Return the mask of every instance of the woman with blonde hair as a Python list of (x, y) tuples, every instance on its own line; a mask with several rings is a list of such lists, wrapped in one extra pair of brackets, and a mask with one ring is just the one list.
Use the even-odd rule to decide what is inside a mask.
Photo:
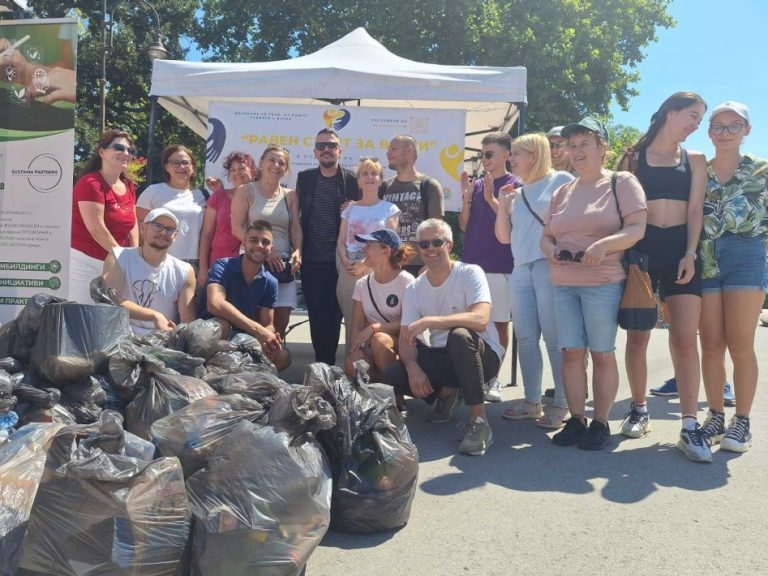
[(341, 214), (341, 221), (337, 243), (337, 266), (339, 274), (336, 289), (337, 299), (344, 318), (348, 351), (352, 340), (353, 308), (353, 293), (356, 281), (370, 271), (364, 260), (364, 248), (366, 243), (357, 240), (356, 236), (365, 235), (380, 229), (397, 230), (399, 221), (400, 209), (394, 204), (379, 198), (379, 190), (383, 177), (383, 168), (377, 159), (365, 158), (360, 161), (357, 171), (358, 185), (362, 193), (361, 199), (348, 205)]
[[(496, 215), (495, 232), (498, 241), (509, 245), (516, 261), (511, 278), (510, 296), (512, 321), (518, 341), (518, 348), (525, 393), (525, 399), (516, 402), (502, 414), (504, 418), (516, 420), (534, 418), (540, 427), (556, 429), (561, 427), (569, 412), (562, 382), (562, 356), (558, 346), (554, 307), (554, 290), (550, 280), (550, 265), (540, 246), (546, 215), (553, 193), (562, 185), (574, 179), (569, 173), (552, 170), (549, 141), (543, 133), (521, 135), (513, 141), (509, 162), (512, 170), (524, 184), (516, 189), (511, 185), (502, 187), (499, 196), (499, 209)], [(545, 414), (542, 408), (541, 397), (543, 362), (540, 345), (543, 334), (555, 385), (554, 401)]]
[(273, 242), (273, 249), (265, 264), (270, 272), (278, 279), (278, 294), (274, 309), (274, 325), (277, 332), (283, 338), (289, 322), (291, 311), (297, 304), (297, 288), (292, 274), (301, 266), (301, 250), (303, 235), (299, 220), (299, 207), (297, 197), (294, 191), (281, 185), (281, 181), (290, 171), (290, 153), (285, 147), (270, 144), (266, 147), (259, 160), (259, 179), (237, 187), (232, 200), (231, 215), (231, 233), (243, 242), (248, 224), (257, 220), (265, 220), (272, 226)]

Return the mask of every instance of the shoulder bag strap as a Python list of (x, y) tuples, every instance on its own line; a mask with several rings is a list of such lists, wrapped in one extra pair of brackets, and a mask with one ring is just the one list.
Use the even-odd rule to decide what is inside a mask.
[(535, 219), (544, 227), (544, 222), (540, 216), (533, 210), (528, 201), (525, 195), (524, 191), (524, 187), (521, 187), (520, 193), (524, 203), (527, 208)]
[(370, 273), (366, 279), (366, 283), (371, 301), (376, 311), (385, 322), (390, 322), (390, 320), (382, 313), (377, 305), (372, 292), (370, 281)]
[(617, 192), (616, 185), (617, 187), (617, 173), (613, 171), (611, 179), (611, 188), (617, 207), (619, 217), (620, 219), (622, 229), (624, 220), (621, 211), (620, 205), (618, 201)]
[(429, 208), (428, 189), (432, 179), (426, 176), (425, 175), (420, 184), (420, 196), (423, 218), (425, 220), (429, 218)]

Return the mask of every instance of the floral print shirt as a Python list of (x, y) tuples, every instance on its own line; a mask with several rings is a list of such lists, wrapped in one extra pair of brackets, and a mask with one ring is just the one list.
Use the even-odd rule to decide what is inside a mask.
[(699, 249), (703, 278), (715, 278), (719, 276), (719, 267), (715, 256), (714, 241), (727, 233), (748, 237), (768, 237), (768, 161), (756, 158), (749, 154), (745, 154), (736, 169), (732, 178), (725, 184), (720, 183), (712, 167), (711, 160), (707, 164), (708, 179), (704, 205), (704, 214), (703, 227)]

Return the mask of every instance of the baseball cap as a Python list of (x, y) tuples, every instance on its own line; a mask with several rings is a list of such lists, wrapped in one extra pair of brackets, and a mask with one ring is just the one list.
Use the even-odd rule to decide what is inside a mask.
[(733, 101), (726, 101), (714, 108), (710, 116), (710, 121), (720, 113), (728, 111), (735, 113), (742, 118), (749, 124), (749, 111), (747, 105)]
[(176, 226), (179, 226), (179, 222), (177, 217), (167, 208), (155, 208), (148, 213), (144, 219), (144, 223), (149, 223), (153, 222), (158, 218), (163, 216), (168, 218), (173, 221)]
[(397, 250), (402, 244), (401, 240), (397, 233), (389, 229), (381, 229), (366, 235), (354, 235), (355, 239), (360, 242), (379, 242), (395, 250)]
[(609, 141), (607, 130), (602, 122), (592, 117), (585, 117), (577, 123), (572, 123), (563, 127), (561, 131), (561, 136), (567, 138), (574, 133), (583, 130), (591, 131), (597, 133), (601, 138), (607, 142)]
[(562, 137), (562, 130), (565, 126), (556, 126), (552, 128), (546, 133), (547, 138), (548, 137), (553, 136)]

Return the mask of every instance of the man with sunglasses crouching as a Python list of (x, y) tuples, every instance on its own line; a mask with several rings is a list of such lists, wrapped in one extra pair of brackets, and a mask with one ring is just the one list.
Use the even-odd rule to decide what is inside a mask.
[(114, 247), (105, 260), (102, 275), (108, 288), (114, 289), (118, 295), (120, 303), (128, 311), (131, 330), (139, 336), (154, 330), (170, 331), (175, 327), (177, 318), (183, 323), (191, 322), (196, 317), (193, 303), (195, 288), (195, 278), (193, 266), (167, 253), (177, 236), (179, 221), (171, 211), (165, 208), (157, 208), (147, 213), (143, 223), (143, 245), (131, 248)]
[(277, 297), (278, 281), (263, 265), (273, 248), (272, 224), (264, 220), (255, 220), (247, 226), (244, 239), (244, 253), (238, 256), (217, 260), (210, 270), (206, 289), (208, 317), (215, 316), (223, 326), (222, 336), (227, 338), (237, 331), (249, 334), (259, 341), (265, 354), (280, 372), (291, 364), (290, 352), (283, 347), (281, 339), (274, 326), (274, 307)]
[(396, 393), (425, 399), (429, 403), (438, 401), (428, 420), (435, 423), (449, 422), (462, 396), (469, 409), (469, 417), (459, 449), (462, 454), (483, 455), (494, 440), (485, 412), (483, 384), (498, 374), (503, 353), (495, 326), (490, 320), (491, 300), (489, 287), (482, 270), (475, 265), (452, 261), (449, 256), (453, 245), (452, 231), (448, 224), (438, 219), (427, 219), (418, 226), (416, 245), (427, 270), (404, 293), (399, 344), (400, 360), (385, 371), (383, 380), (394, 387)]

